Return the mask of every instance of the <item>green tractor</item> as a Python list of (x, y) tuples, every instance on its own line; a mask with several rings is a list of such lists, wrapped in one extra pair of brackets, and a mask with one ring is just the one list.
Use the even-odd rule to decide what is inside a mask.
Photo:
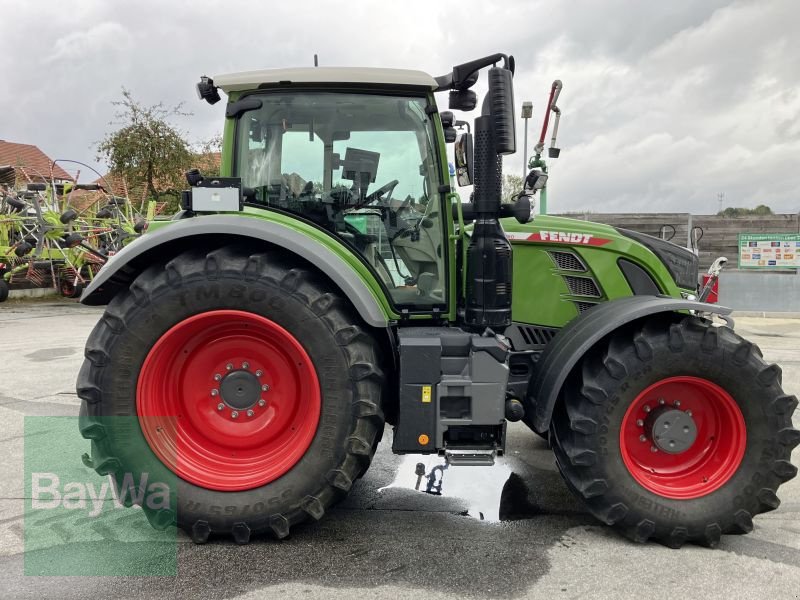
[[(789, 455), (800, 439), (790, 420), (798, 400), (781, 389), (781, 368), (764, 362), (757, 347), (734, 333), (728, 309), (698, 300), (698, 262), (692, 252), (655, 238), (594, 223), (532, 214), (532, 198), (545, 181), (543, 172), (532, 170), (514, 204), (501, 204), (502, 156), (516, 151), (512, 57), (497, 54), (457, 66), (440, 78), (417, 71), (368, 68), (303, 68), (257, 71), (200, 79), (198, 94), (212, 105), (226, 92), (221, 178), (190, 171), (182, 210), (171, 222), (153, 222), (147, 233), (113, 256), (83, 293), (82, 303), (108, 306), (88, 340), (76, 388), (82, 400), (80, 430), (92, 443), (85, 462), (118, 484), (173, 477), (176, 489), (170, 504), (149, 501), (152, 485), (123, 501), (142, 505), (154, 527), (179, 526), (198, 544), (221, 534), (243, 544), (265, 531), (283, 539), (298, 522), (320, 518), (367, 471), (387, 423), (393, 426), (392, 451), (398, 454), (439, 454), (452, 466), (489, 465), (506, 451), (506, 422), (520, 420), (549, 441), (566, 484), (598, 519), (637, 541), (653, 539), (676, 548), (687, 542), (715, 546), (721, 534), (751, 532), (755, 515), (778, 507), (777, 488), (797, 474)], [(448, 93), (450, 109), (470, 112), (479, 102), (472, 87), (486, 69), (489, 87), (471, 131), (458, 136), (453, 113), (437, 109), (435, 93)], [(450, 185), (446, 144), (454, 142), (458, 180), (475, 185), (471, 202), (463, 203)]]

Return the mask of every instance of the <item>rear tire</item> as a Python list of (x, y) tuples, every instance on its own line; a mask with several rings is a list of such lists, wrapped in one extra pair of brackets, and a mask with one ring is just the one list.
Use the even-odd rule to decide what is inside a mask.
[[(128, 473), (139, 474), (160, 469), (162, 478), (178, 478), (175, 510), (149, 508), (146, 495), (141, 504), (152, 525), (162, 527), (175, 524), (187, 531), (194, 541), (201, 544), (214, 534), (230, 535), (239, 543), (247, 543), (252, 535), (268, 531), (278, 538), (287, 537), (290, 527), (311, 517), (320, 520), (326, 509), (348, 492), (353, 482), (367, 470), (384, 423), (381, 399), (383, 377), (379, 368), (376, 343), (349, 306), (324, 280), (302, 267), (294, 266), (283, 253), (256, 254), (224, 247), (208, 253), (186, 252), (164, 265), (153, 266), (138, 277), (128, 291), (114, 298), (89, 338), (76, 389), (82, 401), (80, 427), (83, 436), (92, 440), (91, 463), (100, 474), (111, 474), (118, 483)], [(253, 462), (249, 473), (245, 464), (241, 481), (231, 481), (229, 470), (240, 468), (247, 452), (258, 454), (260, 446), (249, 447), (247, 428), (261, 417), (258, 405), (250, 416), (243, 407), (237, 420), (230, 405), (216, 412), (226, 388), (213, 377), (218, 370), (225, 374), (225, 366), (206, 372), (198, 368), (206, 348), (219, 348), (233, 334), (225, 322), (191, 333), (184, 350), (171, 332), (194, 320), (245, 314), (240, 330), (261, 325), (287, 334), (286, 344), (296, 344), (310, 360), (313, 372), (294, 382), (305, 387), (318, 380), (317, 403), (318, 421), (303, 422), (313, 431), (310, 441), (298, 442), (299, 456), (267, 476), (259, 477), (268, 464)], [(153, 436), (169, 435), (170, 424), (153, 407), (161, 396), (174, 397), (178, 412), (172, 422), (192, 448), (199, 448), (194, 460), (187, 451), (171, 464)], [(291, 379), (280, 364), (270, 364), (269, 357), (280, 353), (280, 344), (261, 347), (258, 334), (244, 331), (242, 339), (254, 339), (251, 362), (262, 361), (261, 373), (273, 386), (264, 396), (289, 389), (282, 381)], [(313, 389), (287, 397), (275, 412), (296, 410), (289, 400), (314, 396)], [(169, 379), (173, 364), (188, 371), (187, 380)], [(195, 379), (217, 393), (190, 394)], [(219, 452), (202, 443), (220, 426), (223, 433), (212, 440)], [(219, 468), (220, 451), (230, 454), (230, 466)], [(245, 357), (238, 352), (233, 370), (244, 368)], [(295, 436), (286, 425), (271, 436)], [(171, 340), (166, 355), (154, 349)], [(265, 430), (280, 418), (265, 417)], [(199, 402), (205, 415), (191, 414)], [(131, 416), (125, 423), (106, 417)], [(235, 431), (239, 424), (244, 427), (241, 440)], [(151, 392), (165, 381), (162, 394)], [(183, 367), (173, 361), (185, 355)], [(228, 448), (224, 436), (233, 431)], [(193, 338), (204, 342), (192, 349)], [(189, 426), (199, 423), (200, 434)], [(222, 332), (215, 340), (213, 327)]]
[[(798, 469), (790, 463), (791, 450), (800, 442), (800, 432), (792, 427), (792, 415), (798, 399), (782, 392), (780, 367), (764, 363), (758, 348), (726, 327), (715, 327), (705, 320), (687, 316), (681, 320), (655, 320), (632, 330), (617, 332), (585, 357), (568, 381), (552, 419), (551, 436), (557, 463), (568, 486), (584, 502), (593, 515), (638, 543), (652, 538), (670, 547), (680, 547), (685, 541), (715, 547), (723, 534), (744, 534), (753, 530), (752, 516), (777, 508), (780, 502), (776, 494), (778, 487), (795, 476)], [(663, 438), (655, 442), (657, 430), (654, 417), (668, 413), (668, 419), (692, 417), (685, 432), (696, 426), (696, 437), (685, 450), (666, 452)]]
[(6, 301), (9, 295), (9, 286), (7, 282), (2, 278), (2, 274), (0, 274), (0, 303)]

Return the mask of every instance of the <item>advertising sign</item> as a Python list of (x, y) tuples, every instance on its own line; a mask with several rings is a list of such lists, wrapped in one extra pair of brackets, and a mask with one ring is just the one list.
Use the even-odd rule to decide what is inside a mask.
[(738, 235), (739, 249), (739, 268), (745, 269), (749, 268), (762, 269), (800, 269), (800, 233), (792, 234), (743, 234)]

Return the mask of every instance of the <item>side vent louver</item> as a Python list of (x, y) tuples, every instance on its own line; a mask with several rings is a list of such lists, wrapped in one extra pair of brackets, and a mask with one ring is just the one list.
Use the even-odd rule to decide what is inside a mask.
[(563, 277), (572, 295), (599, 298), (601, 294), (599, 289), (593, 278), (589, 277), (565, 276)]
[(551, 251), (549, 254), (556, 265), (558, 269), (566, 271), (586, 272), (588, 270), (581, 259), (574, 252), (560, 251)]
[(587, 302), (575, 301), (574, 303), (579, 312), (581, 313), (594, 307), (598, 303)]
[(550, 342), (559, 330), (555, 328), (528, 326), (521, 325), (519, 328), (520, 333), (523, 339), (527, 344), (535, 346), (539, 345), (544, 346)]

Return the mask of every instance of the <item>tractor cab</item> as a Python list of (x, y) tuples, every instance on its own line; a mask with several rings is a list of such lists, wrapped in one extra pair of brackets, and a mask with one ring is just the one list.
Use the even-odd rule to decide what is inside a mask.
[[(446, 226), (442, 221), (444, 164), (438, 149), (435, 106), (430, 89), (436, 82), (424, 74), (388, 69), (333, 69), (311, 68), (217, 77), (216, 84), (233, 95), (227, 111), (234, 122), (232, 175), (241, 179), (247, 204), (283, 212), (306, 221), (342, 241), (366, 263), (398, 307), (415, 310), (443, 309), (446, 305), (447, 280), (445, 276)], [(232, 89), (239, 85), (259, 89), (240, 95)], [(338, 78), (341, 84), (334, 87), (322, 80)], [(384, 86), (376, 94), (376, 82)]]

